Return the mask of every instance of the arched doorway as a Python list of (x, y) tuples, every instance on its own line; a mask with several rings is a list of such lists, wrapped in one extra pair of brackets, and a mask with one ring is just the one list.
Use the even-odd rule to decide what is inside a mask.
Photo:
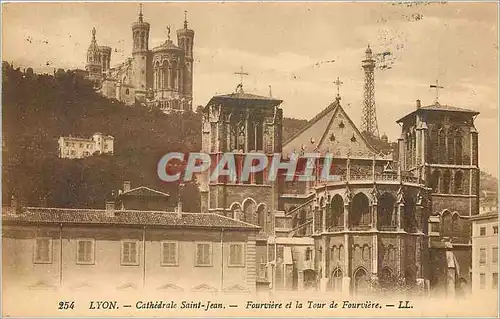
[(341, 269), (337, 268), (332, 272), (332, 274), (330, 280), (330, 289), (335, 292), (342, 292), (342, 280), (343, 274)]
[(359, 294), (363, 294), (367, 292), (368, 290), (368, 276), (366, 271), (362, 268), (359, 268), (355, 271), (354, 276), (354, 294), (358, 295)]
[(336, 194), (332, 199), (330, 207), (329, 214), (327, 217), (327, 229), (329, 229), (333, 227), (339, 227), (344, 225), (344, 203), (341, 195)]
[(310, 269), (307, 269), (303, 271), (304, 289), (307, 290), (316, 290), (317, 286), (316, 273), (314, 270)]
[(386, 267), (382, 268), (378, 276), (379, 277), (379, 281), (381, 288), (385, 290), (389, 289), (392, 283), (392, 272), (390, 268), (389, 267)]

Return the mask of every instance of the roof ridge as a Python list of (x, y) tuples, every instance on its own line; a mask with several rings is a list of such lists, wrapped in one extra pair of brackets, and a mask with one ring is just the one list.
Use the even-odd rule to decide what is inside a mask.
[(121, 194), (119, 195), (122, 195), (138, 190), (142, 188), (142, 189), (146, 189), (153, 192), (163, 195), (171, 197), (170, 196), (170, 194), (159, 191), (154, 189), (147, 186), (142, 185), (124, 192)]

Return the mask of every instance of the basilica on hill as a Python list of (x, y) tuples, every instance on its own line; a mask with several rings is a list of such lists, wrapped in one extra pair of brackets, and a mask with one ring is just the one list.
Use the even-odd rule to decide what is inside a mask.
[[(213, 97), (203, 110), (202, 151), (211, 155), (216, 163), (223, 152), (236, 152), (237, 182), (230, 182), (223, 176), (217, 181), (208, 181), (209, 171), (201, 179), (202, 209), (262, 227), (255, 238), (256, 286), (278, 290), (314, 290), (350, 293), (363, 293), (375, 286), (394, 285), (394, 277), (418, 289), (451, 295), (467, 292), (471, 279), (471, 228), (469, 217), (478, 214), (479, 171), (478, 164), (478, 134), (474, 126), (477, 111), (441, 104), (437, 101), (426, 106), (417, 100), (413, 111), (402, 115), (398, 122), (402, 128), (397, 143), (389, 144), (386, 136), (378, 138), (378, 130), (359, 130), (344, 109), (340, 94), (298, 132), (286, 141), (282, 141), (282, 126), (283, 110), (279, 99), (245, 93), (241, 85), (235, 93)], [(274, 182), (266, 181), (267, 171), (252, 176), (251, 181), (239, 181), (244, 155), (253, 152), (263, 152), (271, 158), (273, 153), (281, 153), (284, 162), (293, 154), (321, 153), (315, 167), (316, 181), (286, 181), (282, 178)], [(372, 51), (368, 46), (362, 64), (365, 70), (364, 107), (374, 107), (374, 62)], [(330, 174), (338, 177), (337, 181), (321, 182), (319, 178), (326, 154), (334, 157)], [(374, 110), (368, 110), (363, 116), (374, 116)], [(363, 118), (364, 123), (377, 121)]]
[(98, 45), (96, 38), (96, 29), (92, 28), (92, 38), (87, 52), (86, 69), (89, 79), (93, 80), (101, 93), (106, 97), (114, 98), (127, 104), (139, 103), (154, 108), (158, 108), (167, 113), (174, 111), (186, 111), (192, 109), (193, 76), (193, 57), (194, 31), (188, 28), (187, 18), (184, 19), (184, 27), (176, 31), (177, 37), (177, 45), (172, 41), (170, 33), (170, 26), (167, 26), (168, 33), (166, 41), (158, 46), (150, 49), (149, 40), (150, 24), (144, 20), (141, 4), (138, 20), (131, 25), (133, 42), (132, 56), (115, 67), (110, 66), (112, 48)]

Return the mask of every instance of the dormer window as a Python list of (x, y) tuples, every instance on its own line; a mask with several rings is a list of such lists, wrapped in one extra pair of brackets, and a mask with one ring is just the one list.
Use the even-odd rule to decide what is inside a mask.
[(331, 133), (330, 137), (330, 141), (333, 141), (331, 142), (335, 141), (335, 137), (333, 133)]
[(339, 128), (344, 128), (345, 126), (342, 120), (341, 120), (339, 124)]
[(353, 133), (353, 135), (350, 140), (352, 141), (350, 142), (356, 142), (356, 137), (354, 135)]

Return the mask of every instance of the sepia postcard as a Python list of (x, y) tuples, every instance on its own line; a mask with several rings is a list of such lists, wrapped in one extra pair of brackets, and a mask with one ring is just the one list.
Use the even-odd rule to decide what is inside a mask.
[(498, 2), (156, 2), (2, 2), (2, 316), (9, 317), (437, 317), (498, 317), (498, 93)]

